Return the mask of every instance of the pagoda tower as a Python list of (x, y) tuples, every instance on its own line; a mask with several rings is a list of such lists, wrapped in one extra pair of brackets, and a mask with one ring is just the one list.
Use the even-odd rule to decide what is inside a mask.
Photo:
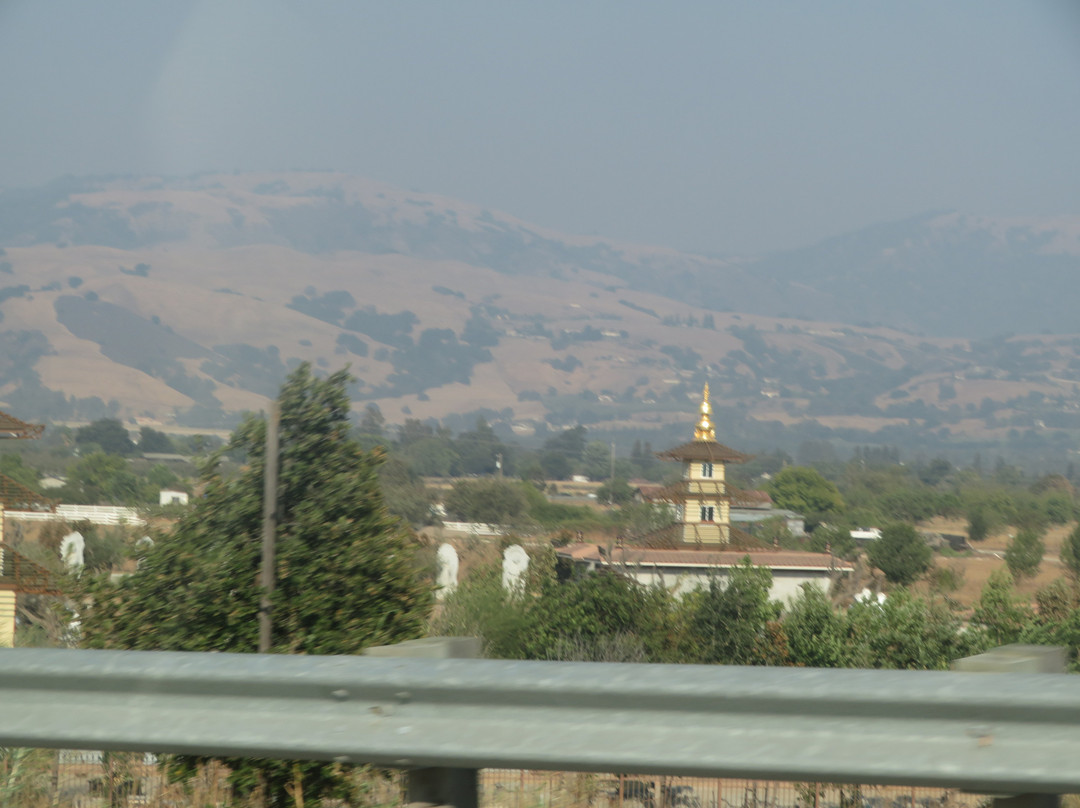
[(661, 459), (681, 462), (683, 466), (682, 480), (665, 490), (664, 499), (676, 505), (681, 546), (712, 547), (729, 544), (733, 538), (730, 520), (731, 490), (726, 481), (726, 464), (746, 462), (751, 457), (717, 442), (711, 416), (712, 412), (709, 397), (709, 387), (706, 383), (703, 393), (699, 419), (695, 426), (694, 440), (656, 454)]

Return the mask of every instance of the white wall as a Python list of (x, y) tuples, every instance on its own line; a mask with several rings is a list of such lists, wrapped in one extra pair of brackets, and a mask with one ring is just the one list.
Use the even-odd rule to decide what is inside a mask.
[[(628, 572), (640, 583), (646, 586), (661, 584), (666, 588), (675, 587), (674, 592), (680, 596), (703, 586), (707, 586), (712, 575), (726, 576), (726, 568), (670, 567), (657, 568), (651, 565), (640, 565), (628, 568)], [(773, 582), (770, 591), (770, 599), (786, 604), (800, 593), (803, 584), (809, 583), (828, 593), (831, 583), (831, 574), (826, 570), (772, 570)]]

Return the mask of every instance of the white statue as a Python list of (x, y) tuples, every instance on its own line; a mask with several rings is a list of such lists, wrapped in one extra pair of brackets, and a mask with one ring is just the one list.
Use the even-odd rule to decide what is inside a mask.
[(437, 559), (438, 567), (437, 582), (438, 586), (437, 597), (441, 599), (455, 590), (458, 581), (459, 561), (455, 548), (450, 543), (442, 543), (437, 550)]
[(69, 571), (77, 571), (82, 569), (84, 565), (85, 545), (85, 540), (81, 533), (77, 532), (72, 532), (64, 537), (61, 542), (60, 549), (61, 559), (67, 567)]
[(509, 592), (521, 591), (524, 587), (524, 576), (529, 564), (529, 558), (527, 552), (519, 545), (512, 545), (504, 550), (502, 585)]

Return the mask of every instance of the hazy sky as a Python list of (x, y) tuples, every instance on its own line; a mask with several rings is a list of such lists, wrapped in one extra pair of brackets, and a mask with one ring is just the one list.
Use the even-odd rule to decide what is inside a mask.
[(241, 0), (0, 0), (0, 186), (36, 185), (68, 173), (191, 173), (215, 170), (334, 169), (470, 201), (565, 231), (720, 253), (795, 247), (876, 222), (943, 208), (990, 215), (1080, 214), (1080, 3), (1076, 0), (983, 0), (660, 2), (402, 2)]

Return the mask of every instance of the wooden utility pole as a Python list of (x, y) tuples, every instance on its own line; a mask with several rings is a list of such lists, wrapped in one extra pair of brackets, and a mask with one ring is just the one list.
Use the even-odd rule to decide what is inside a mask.
[(264, 472), (264, 490), (261, 579), (260, 583), (262, 591), (259, 614), (259, 632), (258, 649), (259, 653), (269, 653), (271, 642), (272, 616), (271, 596), (275, 588), (277, 505), (279, 450), (279, 434), (280, 412), (277, 400), (271, 402), (267, 426)]

